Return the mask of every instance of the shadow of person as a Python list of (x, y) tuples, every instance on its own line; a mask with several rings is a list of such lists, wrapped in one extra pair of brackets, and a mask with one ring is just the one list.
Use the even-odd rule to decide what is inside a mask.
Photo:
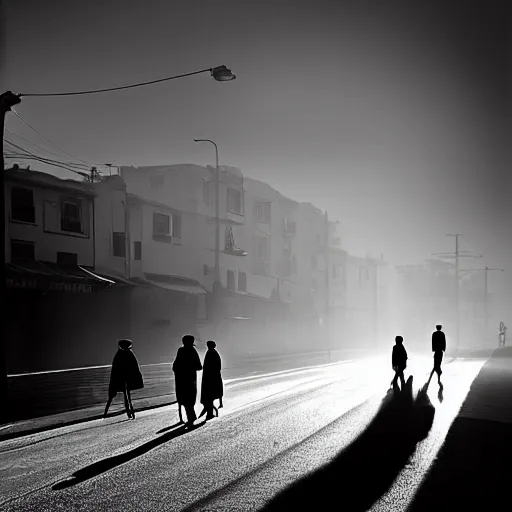
[(439, 388), (438, 394), (438, 398), (441, 404), (444, 398), (443, 394), (444, 386), (441, 384)]
[(60, 490), (68, 488), (90, 479), (121, 465), (132, 460), (169, 441), (204, 425), (204, 422), (190, 428), (183, 426), (171, 432), (169, 432), (147, 442), (127, 452), (100, 460), (73, 473), (72, 476), (53, 485), (51, 490)]
[(176, 428), (180, 426), (180, 425), (184, 425), (184, 422), (178, 421), (178, 422), (170, 426), (164, 428), (158, 431), (157, 434), (161, 434), (168, 431)]
[(338, 503), (343, 512), (362, 512), (368, 510), (390, 487), (415, 450), (417, 443), (426, 437), (432, 426), (435, 410), (429, 399), (425, 389), (421, 389), (414, 401), (412, 389), (412, 377), (409, 378), (404, 389), (398, 393), (392, 390), (388, 391), (375, 417), (363, 433), (349, 446), (337, 455), (332, 462), (299, 480), (283, 491), (266, 504), (264, 511), (329, 509), (332, 503)]

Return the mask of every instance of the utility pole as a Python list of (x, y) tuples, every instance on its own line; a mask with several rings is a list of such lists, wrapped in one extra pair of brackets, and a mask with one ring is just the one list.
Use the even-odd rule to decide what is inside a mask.
[(325, 215), (325, 280), (325, 316), (326, 314), (325, 323), (327, 336), (328, 358), (330, 363), (331, 359), (331, 338), (330, 331), (331, 327), (330, 320), (330, 289), (329, 256), (330, 246), (329, 225), (328, 214), (326, 210)]
[(481, 258), (482, 254), (477, 254), (467, 251), (460, 251), (459, 246), (459, 237), (464, 235), (461, 233), (457, 233), (453, 234), (447, 234), (446, 236), (455, 237), (455, 253), (434, 253), (430, 255), (448, 258), (455, 257), (455, 298), (456, 306), (455, 304), (456, 314), (456, 348), (457, 354), (459, 349), (460, 314), (459, 307), (459, 300), (460, 296), (459, 287), (459, 281), (460, 277), (459, 272), (459, 258), (464, 257), (477, 257)]
[[(7, 298), (6, 295), (6, 281), (5, 270), (6, 256), (5, 227), (6, 223), (5, 204), (5, 166), (2, 146), (1, 157), (1, 167), (2, 175), (0, 195), (1, 227), (1, 243), (3, 258), (3, 262), (1, 282), (2, 298), (1, 297), (2, 317), (2, 330), (0, 342), (0, 405), (0, 424), (6, 423), (10, 418), (10, 407), (7, 372), (7, 339), (6, 318), (7, 316), (5, 308)], [(5, 117), (12, 107), (20, 103), (21, 98), (10, 91), (8, 91), (0, 95), (0, 126), (2, 141), (2, 145), (4, 139)]]
[(459, 301), (460, 297), (459, 278), (459, 239), (460, 233), (455, 234), (448, 234), (447, 236), (455, 236), (455, 278), (456, 308), (456, 350), (458, 354), (459, 348), (459, 343), (460, 321), (460, 314)]

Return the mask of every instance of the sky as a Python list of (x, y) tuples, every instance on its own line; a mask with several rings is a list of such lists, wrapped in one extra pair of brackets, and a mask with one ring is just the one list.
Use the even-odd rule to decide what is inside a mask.
[[(142, 2), (119, 1), (9, 0), (4, 2), (4, 52), (0, 80), (2, 89), (20, 93), (58, 92), (119, 86), (226, 64), (238, 77), (232, 82), (216, 83), (207, 73), (138, 89), (98, 95), (49, 98), (27, 97), (15, 109), (25, 120), (67, 151), (89, 162), (125, 165), (155, 165), (180, 163), (215, 164), (211, 146), (194, 144), (193, 138), (212, 138), (219, 146), (220, 164), (238, 166), (246, 176), (265, 181), (290, 198), (315, 204), (340, 223), (344, 248), (357, 255), (381, 256), (396, 264), (417, 263), (432, 253), (454, 251), (454, 240), (447, 233), (464, 233), (460, 249), (481, 252), (485, 258), (460, 262), (463, 268), (504, 268), (507, 272), (491, 272), (490, 291), (504, 296), (512, 310), (512, 254), (511, 143), (511, 30), (506, 0), (424, 0), (336, 0), (183, 1), (149, 0)], [(10, 113), (6, 125), (9, 130), (45, 147), (52, 147)], [(34, 151), (26, 142), (7, 132), (8, 139)]]

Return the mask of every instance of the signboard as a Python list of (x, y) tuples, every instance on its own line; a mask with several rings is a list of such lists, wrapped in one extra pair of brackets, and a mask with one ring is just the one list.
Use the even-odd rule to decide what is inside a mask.
[(36, 290), (48, 289), (51, 291), (58, 291), (72, 293), (92, 293), (92, 286), (89, 284), (85, 284), (73, 282), (51, 282), (48, 287), (39, 285), (36, 279), (27, 278), (23, 278), (7, 278), (6, 283), (7, 287), (12, 288)]

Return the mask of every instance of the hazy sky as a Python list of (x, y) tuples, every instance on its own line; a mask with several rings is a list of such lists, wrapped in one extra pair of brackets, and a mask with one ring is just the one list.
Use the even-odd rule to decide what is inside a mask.
[[(221, 164), (239, 166), (246, 175), (268, 182), (288, 197), (314, 203), (342, 224), (345, 248), (356, 254), (383, 255), (394, 263), (416, 262), (434, 252), (453, 250), (454, 242), (445, 233), (463, 232), (471, 247), (485, 255), (485, 259), (469, 261), (462, 266), (508, 268), (508, 276), (496, 275), (491, 278), (493, 290), (512, 288), (512, 210), (510, 156), (505, 148), (510, 141), (511, 31), (506, 0), (344, 1), (301, 0), (217, 1), (117, 1), (14, 0), (6, 2), (6, 54), (1, 87), (21, 93), (67, 91), (123, 85), (226, 64), (238, 76), (236, 81), (218, 84), (205, 74), (148, 87), (109, 94), (62, 98), (25, 98), (16, 110), (29, 122), (67, 150), (89, 161), (139, 165), (191, 162), (203, 165), (214, 163), (213, 147), (194, 144), (193, 137), (212, 138), (219, 144)], [(6, 127), (42, 145), (47, 145), (11, 114)]]

